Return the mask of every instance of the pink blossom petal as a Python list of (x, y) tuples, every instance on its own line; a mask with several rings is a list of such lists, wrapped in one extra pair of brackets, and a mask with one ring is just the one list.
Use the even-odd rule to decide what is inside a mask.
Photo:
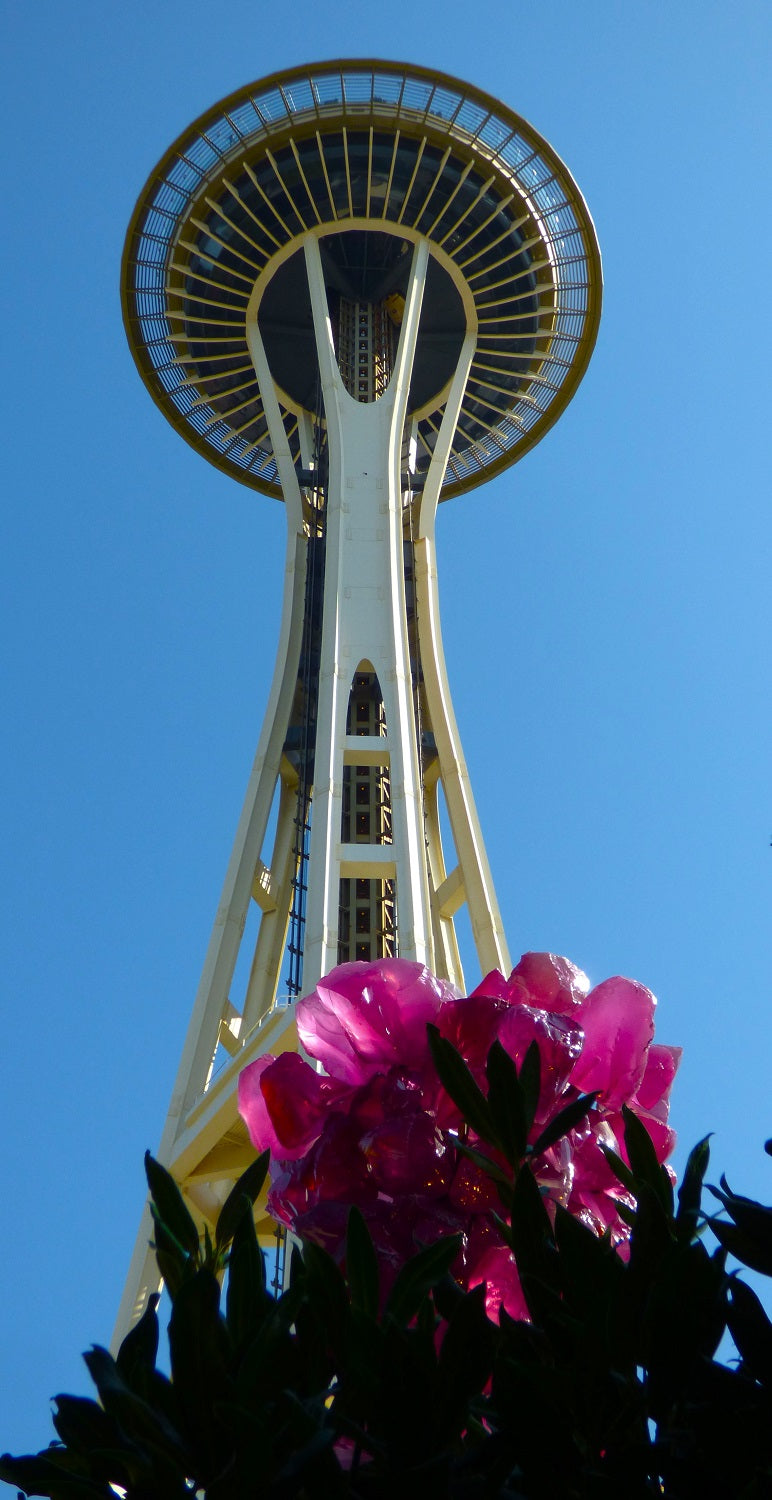
[(329, 1075), (354, 1086), (361, 1085), (381, 1069), (397, 1061), (392, 1052), (384, 1047), (384, 1038), (375, 1031), (368, 1017), (361, 1012), (356, 1003), (320, 984), (313, 995), (300, 1001), (296, 1008), (299, 1039), (309, 1055), (321, 1062)]
[[(348, 1203), (320, 1202), (304, 1213), (298, 1215), (293, 1222), (293, 1229), (301, 1238), (310, 1240), (323, 1248), (341, 1264), (345, 1253), (349, 1208)], [(269, 1195), (268, 1207), (271, 1212), (271, 1199)]]
[(644, 1076), (647, 1050), (654, 1033), (654, 1010), (657, 1002), (651, 991), (638, 982), (617, 976), (604, 981), (592, 990), (585, 1001), (582, 1012), (585, 1040), (581, 1055), (571, 1075), (571, 1084), (583, 1091), (599, 1091), (601, 1104), (610, 1111), (618, 1108), (634, 1096)]
[(308, 1159), (313, 1182), (313, 1191), (316, 1199), (335, 1199), (349, 1204), (369, 1202), (375, 1197), (375, 1193), (356, 1126), (348, 1119), (340, 1115), (331, 1115), (318, 1141), (309, 1154)]
[[(471, 997), (447, 1000), (441, 1005), (435, 1023), (443, 1036), (460, 1052), (480, 1087), (486, 1088), (485, 1064), (490, 1047), (496, 1035), (500, 1018), (506, 1012), (506, 1002), (474, 993)], [(424, 1107), (433, 1113), (442, 1128), (456, 1130), (463, 1124), (463, 1117), (440, 1083), (430, 1058), (427, 1062), (421, 1078)]]
[(571, 1133), (569, 1138), (572, 1150), (574, 1178), (573, 1185), (575, 1193), (587, 1192), (592, 1193), (622, 1191), (621, 1184), (603, 1151), (604, 1146), (614, 1151), (617, 1155), (622, 1156), (619, 1141), (612, 1126), (617, 1121), (596, 1120), (591, 1123), (587, 1120)]
[(668, 1125), (653, 1114), (649, 1114), (639, 1109), (634, 1110), (645, 1126), (652, 1140), (658, 1161), (662, 1166), (675, 1149), (676, 1141), (676, 1133)]
[(682, 1048), (653, 1043), (648, 1050), (643, 1078), (637, 1090), (636, 1101), (644, 1110), (655, 1114), (663, 1121), (667, 1119), (667, 1105), (673, 1081), (682, 1056)]
[[(633, 1103), (631, 1107), (647, 1131), (652, 1141), (659, 1163), (663, 1164), (675, 1148), (676, 1140), (676, 1133), (669, 1128), (666, 1122), (640, 1108), (637, 1104)], [(609, 1123), (613, 1129), (617, 1139), (617, 1143), (614, 1148), (623, 1161), (629, 1165), (629, 1159), (625, 1143), (623, 1117), (619, 1115), (610, 1119)]]
[(275, 1058), (268, 1053), (243, 1069), (239, 1075), (237, 1089), (237, 1099), (239, 1112), (247, 1125), (251, 1142), (259, 1153), (269, 1148), (275, 1152), (278, 1144), (260, 1085), (261, 1078), (266, 1069), (274, 1064)]
[(582, 1049), (584, 1034), (580, 1026), (564, 1017), (526, 1004), (519, 1004), (511, 1007), (500, 1019), (498, 1038), (504, 1048), (516, 1063), (519, 1072), (530, 1044), (535, 1041), (540, 1049), (541, 1081), (537, 1122), (546, 1121), (554, 1112)]
[(319, 1074), (294, 1052), (280, 1054), (271, 1068), (264, 1070), (260, 1078), (260, 1087), (277, 1144), (271, 1146), (275, 1155), (285, 1160), (298, 1159), (318, 1137), (334, 1105), (352, 1091), (345, 1085)]
[(452, 1173), (452, 1159), (441, 1132), (429, 1116), (416, 1114), (387, 1120), (361, 1140), (367, 1167), (380, 1191), (390, 1194), (410, 1194), (436, 1197), (447, 1191)]
[(484, 998), (503, 1001), (508, 1003), (509, 997), (509, 982), (499, 970), (491, 970), (475, 989), (470, 993), (469, 1000)]
[[(466, 1216), (446, 1198), (433, 1200), (423, 1199), (416, 1201), (414, 1221), (412, 1229), (413, 1253), (435, 1242), (442, 1237), (463, 1233), (466, 1228)], [(395, 1205), (398, 1212), (400, 1206)]]
[(620, 1252), (629, 1239), (630, 1228), (619, 1215), (618, 1206), (620, 1201), (633, 1209), (635, 1205), (634, 1199), (627, 1194), (621, 1193), (617, 1196), (600, 1193), (595, 1194), (586, 1189), (572, 1193), (568, 1206), (569, 1212), (599, 1237), (608, 1232), (613, 1245)]
[(450, 1190), (450, 1199), (459, 1209), (471, 1214), (487, 1213), (493, 1211), (499, 1212), (501, 1208), (501, 1201), (495, 1184), (488, 1174), (466, 1157), (461, 1156)]
[(456, 995), (451, 987), (435, 978), (423, 965), (400, 959), (386, 959), (373, 963), (349, 963), (334, 969), (312, 995), (300, 1001), (296, 1008), (299, 1038), (308, 1053), (322, 1063), (329, 1074), (351, 1084), (363, 1084), (376, 1073), (397, 1065), (407, 1068), (425, 1068), (428, 1055), (426, 1023), (435, 1020), (442, 1001)]
[(268, 1148), (278, 1159), (293, 1159), (301, 1156), (318, 1136), (327, 1118), (331, 1106), (346, 1090), (340, 1084), (319, 1075), (295, 1053), (283, 1053), (277, 1059), (267, 1054), (245, 1068), (238, 1077), (238, 1108), (247, 1125), (252, 1143), (259, 1152)]
[(564, 1137), (540, 1156), (531, 1159), (531, 1168), (540, 1188), (550, 1201), (566, 1206), (572, 1190), (574, 1175), (574, 1167), (572, 1153), (568, 1138)]
[(484, 1068), (489, 1049), (497, 1035), (502, 1018), (508, 1013), (507, 1003), (502, 999), (488, 996), (474, 995), (467, 998), (444, 1003), (440, 1009), (436, 1025), (441, 1033), (461, 1053), (471, 1070), (475, 1073)]
[(388, 1119), (421, 1113), (424, 1106), (423, 1094), (416, 1076), (394, 1066), (385, 1074), (379, 1073), (358, 1089), (347, 1092), (349, 1117), (361, 1133), (377, 1127)]
[(378, 1255), (382, 1300), (386, 1298), (397, 1275), (407, 1261), (426, 1245), (433, 1243), (442, 1236), (454, 1234), (463, 1228), (463, 1217), (442, 1199), (427, 1199), (404, 1196), (394, 1199), (382, 1196), (363, 1209), (363, 1215)]
[(524, 954), (513, 970), (507, 983), (509, 1003), (525, 1003), (553, 1012), (573, 1017), (582, 1010), (590, 985), (587, 975), (567, 959), (548, 952), (529, 952)]
[(529, 1322), (530, 1316), (517, 1271), (514, 1257), (495, 1231), (486, 1229), (481, 1220), (476, 1220), (463, 1253), (463, 1281), (470, 1290), (486, 1282), (486, 1311), (491, 1321), (498, 1321), (502, 1305), (511, 1318)]
[(268, 1200), (268, 1210), (290, 1226), (322, 1203), (339, 1203), (347, 1207), (355, 1202), (360, 1208), (377, 1197), (377, 1188), (368, 1175), (366, 1163), (355, 1128), (343, 1114), (331, 1114), (327, 1120), (318, 1141), (300, 1159), (280, 1161), (278, 1172), (274, 1173)]
[(344, 1472), (350, 1471), (353, 1467), (354, 1455), (357, 1454), (357, 1465), (365, 1465), (372, 1462), (372, 1455), (362, 1448), (360, 1441), (345, 1437), (339, 1437), (332, 1446), (339, 1465)]

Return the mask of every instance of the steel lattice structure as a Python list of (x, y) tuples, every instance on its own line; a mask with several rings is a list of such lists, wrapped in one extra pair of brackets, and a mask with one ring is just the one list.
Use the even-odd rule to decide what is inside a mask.
[[(266, 717), (159, 1152), (202, 1222), (210, 1221), (250, 1152), (234, 1098), (238, 1072), (258, 1055), (296, 1045), (290, 1000), (341, 961), (401, 955), (463, 985), (455, 918), (466, 905), (481, 969), (508, 968), (506, 943), (450, 700), (440, 632), (433, 526), (439, 501), (471, 489), (527, 453), (563, 411), (587, 365), (597, 333), (601, 295), (600, 257), (590, 216), (566, 167), (527, 123), (485, 94), (425, 69), (374, 61), (339, 61), (286, 71), (237, 92), (202, 116), (166, 153), (140, 197), (128, 232), (123, 267), (123, 307), (129, 341), (143, 379), (169, 422), (208, 460), (246, 485), (284, 500), (288, 522), (285, 593), (276, 666)], [(140, 1311), (155, 1280), (144, 1215), (118, 1328)], [(260, 918), (243, 995), (233, 992), (237, 961), (250, 911)], [(443, 800), (452, 846), (442, 847)]]

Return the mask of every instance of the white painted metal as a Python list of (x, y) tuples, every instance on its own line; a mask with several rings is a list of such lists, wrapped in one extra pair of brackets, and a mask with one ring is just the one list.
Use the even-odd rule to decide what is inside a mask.
[[(361, 404), (347, 393), (338, 370), (317, 239), (306, 241), (306, 256), (327, 428), (329, 459), (324, 603), (303, 986), (310, 987), (337, 962), (343, 770), (347, 707), (354, 674), (364, 659), (378, 675), (385, 708), (387, 733), (383, 750), (389, 752), (400, 955), (424, 962), (430, 961), (430, 930), (419, 763), (406, 623), (403, 548), (403, 505), (400, 472), (402, 440), (428, 257), (427, 242), (416, 244), (394, 371), (385, 394), (377, 401)], [(362, 845), (360, 860), (368, 858), (368, 845)]]
[[(279, 443), (285, 490), (287, 537), (283, 605), (276, 663), (265, 718), (198, 990), (157, 1155), (166, 1165), (172, 1162), (179, 1137), (186, 1128), (190, 1111), (209, 1086), (222, 1023), (231, 1011), (229, 995), (275, 789), (282, 767), (282, 753), (297, 677), (304, 612), (306, 550), (300, 490), (291, 463), (287, 466)], [(145, 1308), (149, 1294), (158, 1289), (159, 1279), (154, 1254), (148, 1249), (153, 1223), (145, 1206), (116, 1322), (113, 1343), (117, 1342)], [(269, 989), (251, 997), (250, 1011), (256, 1022), (276, 997), (278, 964)], [(261, 363), (270, 413), (281, 420), (258, 334), (255, 363)], [(283, 920), (286, 933), (287, 907)]]

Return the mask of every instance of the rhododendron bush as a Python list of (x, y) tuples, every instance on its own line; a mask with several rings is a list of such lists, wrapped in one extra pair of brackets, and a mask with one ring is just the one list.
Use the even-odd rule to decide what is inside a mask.
[[(721, 1204), (718, 1214), (701, 1207), (710, 1151), (706, 1137), (690, 1153), (677, 1194), (662, 1158), (670, 1146), (666, 1101), (678, 1053), (652, 1044), (654, 997), (631, 980), (611, 979), (595, 988), (566, 960), (530, 953), (508, 978), (491, 974), (473, 995), (460, 999), (418, 965), (398, 962), (340, 967), (299, 1008), (301, 1042), (325, 1073), (295, 1055), (262, 1060), (242, 1075), (242, 1105), (261, 1153), (232, 1188), (213, 1225), (197, 1223), (170, 1171), (146, 1155), (157, 1263), (169, 1294), (168, 1362), (158, 1367), (159, 1319), (155, 1294), (114, 1357), (97, 1344), (84, 1357), (99, 1400), (58, 1394), (53, 1417), (58, 1440), (37, 1455), (0, 1456), (0, 1481), (49, 1500), (241, 1499), (258, 1494), (265, 1500), (410, 1500), (514, 1500), (602, 1500), (766, 1499), (772, 1492), (772, 1325), (757, 1295), (726, 1262), (728, 1254), (763, 1277), (772, 1275), (772, 1208), (733, 1192), (725, 1178), (708, 1192)], [(273, 1210), (306, 1237), (291, 1251), (285, 1284), (273, 1295), (255, 1230), (271, 1153)], [(718, 1357), (730, 1334), (730, 1360)]]
[(622, 1112), (626, 1107), (644, 1123), (661, 1164), (675, 1143), (668, 1121), (668, 1100), (681, 1049), (653, 1043), (655, 998), (641, 983), (615, 976), (592, 988), (585, 974), (566, 959), (545, 953), (527, 953), (507, 978), (494, 971), (466, 998), (418, 964), (394, 958), (337, 967), (296, 1008), (299, 1039), (310, 1062), (294, 1053), (262, 1057), (240, 1074), (239, 1106), (257, 1151), (271, 1150), (270, 1212), (287, 1227), (344, 1261), (349, 1208), (360, 1209), (378, 1252), (383, 1288), (416, 1250), (450, 1233), (463, 1236), (453, 1274), (468, 1289), (485, 1282), (488, 1315), (496, 1317), (501, 1304), (514, 1318), (529, 1316), (500, 1210), (521, 1160), (526, 1159), (552, 1214), (558, 1203), (625, 1254), (635, 1202), (624, 1185), (626, 1154)]

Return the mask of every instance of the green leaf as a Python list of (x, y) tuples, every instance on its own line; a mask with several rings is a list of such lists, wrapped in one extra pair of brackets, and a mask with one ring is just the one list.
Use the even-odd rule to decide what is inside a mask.
[(733, 1219), (742, 1230), (758, 1241), (760, 1247), (772, 1251), (772, 1208), (764, 1206), (757, 1201), (732, 1192), (725, 1176), (721, 1175), (721, 1190), (709, 1186), (709, 1191), (722, 1202)]
[(422, 1250), (402, 1267), (395, 1280), (386, 1304), (386, 1315), (399, 1325), (406, 1326), (415, 1316), (422, 1301), (431, 1289), (449, 1273), (450, 1267), (459, 1252), (462, 1242), (462, 1235), (444, 1237)]
[(673, 1245), (672, 1220), (663, 1204), (661, 1194), (647, 1181), (638, 1179), (635, 1190), (637, 1206), (630, 1241), (630, 1266), (640, 1280), (648, 1282), (657, 1275), (664, 1259)]
[(348, 1216), (346, 1251), (346, 1275), (351, 1293), (352, 1305), (373, 1317), (377, 1317), (380, 1293), (378, 1260), (374, 1245), (365, 1221), (357, 1206), (352, 1206)]
[(89, 1457), (96, 1450), (120, 1446), (120, 1432), (115, 1422), (97, 1402), (89, 1399), (59, 1394), (54, 1397), (56, 1408), (52, 1418), (54, 1426), (61, 1440), (72, 1451)]
[(558, 1204), (555, 1219), (555, 1236), (560, 1258), (560, 1267), (564, 1298), (568, 1307), (580, 1317), (593, 1338), (601, 1338), (614, 1331), (610, 1326), (609, 1311), (624, 1275), (624, 1266), (619, 1256), (607, 1239), (600, 1238), (571, 1213)]
[(142, 1448), (150, 1447), (151, 1451), (163, 1456), (168, 1463), (187, 1469), (189, 1456), (176, 1428), (159, 1407), (159, 1402), (142, 1399), (133, 1392), (123, 1378), (109, 1352), (100, 1346), (93, 1346), (83, 1357), (105, 1411), (115, 1417), (129, 1442), (138, 1442)]
[(343, 1274), (334, 1259), (324, 1249), (310, 1241), (305, 1241), (302, 1252), (307, 1284), (307, 1292), (315, 1312), (325, 1329), (328, 1340), (334, 1345), (338, 1343), (346, 1323), (349, 1309), (349, 1294)]
[(598, 1096), (596, 1092), (581, 1094), (562, 1109), (545, 1128), (531, 1148), (531, 1155), (540, 1155), (564, 1136), (579, 1123), (592, 1109)]
[(199, 1233), (196, 1225), (184, 1202), (179, 1187), (170, 1173), (153, 1158), (150, 1152), (145, 1152), (145, 1169), (152, 1199), (162, 1223), (182, 1248), (196, 1261), (199, 1254)]
[[(659, 1422), (662, 1414), (683, 1398), (684, 1382), (689, 1382), (697, 1360), (710, 1360), (724, 1332), (726, 1320), (726, 1279), (722, 1267), (710, 1257), (702, 1244), (674, 1240), (669, 1234), (664, 1238), (661, 1255), (654, 1255), (645, 1266), (639, 1259), (631, 1279), (631, 1289), (638, 1312), (640, 1340), (636, 1352), (636, 1360), (648, 1369), (651, 1398), (650, 1414)], [(648, 1186), (645, 1190), (656, 1213), (662, 1214), (661, 1207)], [(691, 1389), (702, 1390), (700, 1380)], [(635, 1256), (633, 1248), (630, 1265), (632, 1270)]]
[(706, 1136), (691, 1150), (686, 1166), (682, 1182), (678, 1190), (678, 1209), (676, 1215), (676, 1224), (679, 1239), (690, 1241), (696, 1234), (699, 1217), (704, 1177), (709, 1163), (710, 1152), (709, 1145), (710, 1136)]
[(706, 1222), (722, 1247), (751, 1269), (772, 1277), (772, 1248), (761, 1245), (756, 1237), (745, 1232), (736, 1225), (717, 1218), (708, 1216)]
[(117, 1369), (130, 1387), (136, 1390), (139, 1382), (138, 1394), (144, 1394), (142, 1376), (146, 1371), (154, 1369), (158, 1351), (159, 1331), (157, 1308), (160, 1298), (156, 1292), (148, 1297), (148, 1304), (142, 1316), (122, 1341), (116, 1360)]
[(92, 1380), (97, 1388), (101, 1403), (106, 1410), (110, 1410), (110, 1401), (113, 1395), (129, 1392), (129, 1388), (119, 1370), (116, 1362), (106, 1349), (95, 1344), (83, 1357)]
[(288, 1247), (290, 1256), (288, 1285), (290, 1288), (298, 1277), (302, 1279), (305, 1274), (305, 1269), (302, 1251), (299, 1243), (294, 1236), (289, 1240)]
[(731, 1298), (727, 1319), (728, 1327), (743, 1361), (755, 1377), (769, 1390), (772, 1385), (772, 1325), (759, 1299), (753, 1291), (740, 1280), (734, 1279), (731, 1285)]
[(640, 1183), (646, 1183), (657, 1196), (668, 1218), (672, 1218), (674, 1205), (672, 1184), (666, 1170), (658, 1161), (652, 1140), (642, 1121), (628, 1106), (622, 1105), (624, 1124), (625, 1146), (636, 1181), (635, 1193), (638, 1197)]
[(525, 1100), (518, 1077), (515, 1063), (498, 1040), (494, 1040), (487, 1057), (486, 1072), (488, 1083), (488, 1106), (495, 1130), (507, 1159), (513, 1167), (521, 1161), (526, 1151), (529, 1123), (527, 1119)]
[(636, 1220), (637, 1208), (631, 1206), (620, 1199), (616, 1199), (616, 1211), (618, 1215), (627, 1226), (631, 1228), (634, 1226)]
[[(337, 1487), (338, 1493), (343, 1494), (345, 1490), (340, 1482), (340, 1469), (336, 1463), (318, 1463), (329, 1457), (329, 1451), (336, 1437), (335, 1429), (328, 1422), (325, 1406), (320, 1403), (301, 1402), (293, 1391), (286, 1391), (285, 1396), (289, 1407), (295, 1418), (293, 1426), (294, 1439), (289, 1457), (277, 1474), (275, 1480), (275, 1493), (304, 1496), (311, 1493), (333, 1496)], [(317, 1471), (318, 1488), (312, 1481), (313, 1470)]]
[(543, 1197), (530, 1167), (525, 1162), (518, 1175), (514, 1191), (508, 1241), (514, 1252), (518, 1270), (530, 1311), (536, 1322), (553, 1307), (555, 1298), (560, 1292), (559, 1268), (552, 1227)]
[(0, 1479), (19, 1488), (25, 1495), (50, 1496), (54, 1500), (93, 1500), (114, 1500), (114, 1494), (105, 1483), (92, 1480), (84, 1470), (84, 1465), (68, 1472), (58, 1460), (59, 1455), (52, 1449), (46, 1455), (14, 1457), (4, 1453), (0, 1459)]
[(452, 1423), (450, 1436), (454, 1437), (460, 1425), (465, 1425), (469, 1398), (481, 1392), (490, 1376), (495, 1352), (499, 1339), (498, 1330), (488, 1317), (485, 1308), (486, 1289), (484, 1284), (465, 1294), (457, 1301), (443, 1338), (439, 1354), (439, 1374), (444, 1387), (443, 1411), (446, 1422)]
[(503, 1150), (503, 1143), (496, 1129), (489, 1104), (460, 1054), (447, 1039), (443, 1038), (436, 1027), (429, 1023), (427, 1027), (428, 1040), (435, 1068), (446, 1091), (462, 1113), (469, 1126), (483, 1139)]
[(636, 1187), (636, 1180), (632, 1171), (618, 1154), (611, 1148), (601, 1143), (601, 1151), (617, 1177), (627, 1191), (634, 1195)]
[(225, 1201), (218, 1218), (215, 1233), (216, 1244), (219, 1251), (227, 1247), (233, 1239), (238, 1222), (246, 1210), (244, 1200), (251, 1206), (255, 1203), (262, 1189), (267, 1173), (271, 1153), (266, 1149), (247, 1169), (238, 1180)]
[(520, 1071), (519, 1080), (524, 1102), (527, 1128), (527, 1135), (531, 1131), (538, 1107), (541, 1087), (541, 1062), (538, 1044), (534, 1039), (530, 1044), (526, 1052)]
[(342, 1359), (338, 1359), (336, 1366), (336, 1399), (334, 1410), (336, 1425), (343, 1417), (367, 1420), (368, 1415), (378, 1410), (382, 1388), (382, 1370), (385, 1323), (352, 1304), (348, 1318)]
[(169, 1232), (161, 1220), (155, 1217), (154, 1206), (152, 1205), (155, 1221), (155, 1238), (150, 1244), (155, 1251), (156, 1259), (160, 1274), (173, 1300), (187, 1277), (195, 1269), (195, 1263), (179, 1243)]
[(227, 1400), (234, 1392), (228, 1369), (228, 1339), (224, 1321), (220, 1315), (220, 1288), (216, 1278), (209, 1270), (199, 1270), (183, 1285), (173, 1304), (168, 1331), (172, 1379), (183, 1420), (183, 1431), (200, 1471), (211, 1472), (217, 1465), (222, 1441), (221, 1430), (213, 1417), (214, 1402)]
[(298, 1282), (277, 1301), (267, 1298), (262, 1317), (248, 1340), (236, 1374), (237, 1396), (252, 1413), (263, 1420), (263, 1411), (269, 1413), (283, 1387), (293, 1386), (298, 1374), (297, 1345), (294, 1333), (290, 1331), (296, 1315), (304, 1305)]
[(455, 1149), (468, 1158), (498, 1185), (511, 1189), (513, 1181), (513, 1174), (489, 1157), (485, 1153), (463, 1141), (453, 1138), (453, 1142)]
[[(253, 1336), (268, 1307), (274, 1304), (267, 1291), (265, 1261), (257, 1240), (252, 1212), (245, 1211), (236, 1223), (229, 1256), (226, 1296), (226, 1324), (237, 1346)], [(241, 1202), (249, 1202), (245, 1195)]]

